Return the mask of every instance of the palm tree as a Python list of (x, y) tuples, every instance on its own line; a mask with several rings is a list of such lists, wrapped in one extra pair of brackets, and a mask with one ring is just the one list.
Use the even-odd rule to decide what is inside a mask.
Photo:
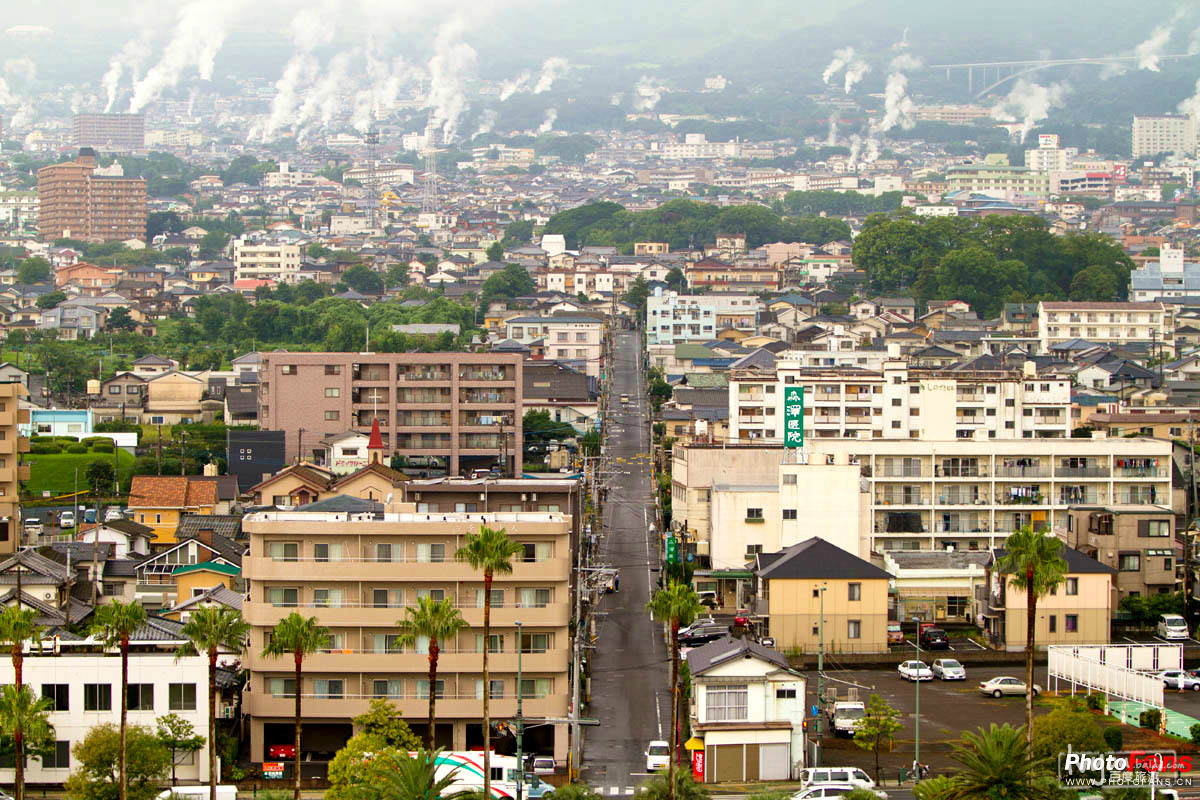
[(1013, 727), (1007, 723), (1002, 726), (992, 723), (988, 729), (981, 728), (976, 732), (964, 732), (961, 741), (954, 746), (951, 756), (962, 765), (951, 779), (953, 786), (950, 796), (954, 800), (984, 800), (1003, 797), (1007, 800), (1039, 800), (1052, 795), (1048, 792), (1047, 782), (1051, 782), (1048, 758), (1035, 758), (1028, 744), (1023, 727)]
[(996, 565), (997, 572), (1011, 575), (1009, 581), (1014, 588), (1025, 592), (1027, 600), (1025, 660), (1026, 674), (1026, 710), (1025, 729), (1027, 741), (1031, 746), (1033, 731), (1033, 666), (1035, 643), (1036, 606), (1039, 598), (1046, 595), (1063, 581), (1068, 566), (1062, 555), (1063, 544), (1058, 538), (1035, 531), (1027, 525), (1010, 535), (1005, 542), (1005, 554)]
[(484, 577), (483, 614), (483, 640), (482, 671), (483, 691), (484, 781), (483, 798), (491, 798), (490, 763), (490, 682), (489, 664), (491, 595), (493, 579), (496, 574), (511, 574), (513, 567), (512, 559), (523, 552), (523, 546), (508, 537), (504, 529), (493, 529), (481, 525), (479, 533), (468, 535), (466, 545), (457, 551), (456, 558), (469, 564), (473, 569), (482, 571)]
[(428, 638), (429, 688), (429, 707), (428, 738), (431, 751), (435, 750), (436, 702), (437, 693), (436, 682), (440, 643), (451, 640), (462, 630), (468, 626), (458, 609), (447, 599), (436, 601), (426, 596), (418, 598), (418, 606), (405, 608), (405, 617), (396, 623), (400, 631), (400, 643), (404, 646), (415, 646), (420, 637)]
[(26, 757), (26, 739), (39, 743), (53, 742), (53, 728), (47, 719), (51, 704), (48, 698), (40, 698), (35, 695), (31, 687), (7, 685), (0, 688), (0, 729), (12, 729), (15, 759), (14, 766), (15, 800), (24, 800), (24, 772)]
[(177, 650), (177, 658), (207, 654), (209, 662), (208, 677), (208, 689), (209, 711), (208, 730), (210, 785), (210, 800), (216, 800), (217, 775), (216, 770), (216, 685), (218, 650), (232, 651), (240, 655), (244, 647), (250, 627), (235, 609), (223, 607), (195, 609), (180, 632), (188, 641)]
[(457, 768), (451, 769), (438, 778), (437, 769), (443, 762), (441, 750), (428, 751), (421, 749), (413, 756), (401, 752), (389, 751), (377, 756), (364, 766), (361, 781), (347, 788), (344, 794), (350, 800), (438, 800), (453, 795), (449, 791), (456, 779)]
[(264, 657), (280, 657), (290, 654), (294, 657), (294, 790), (294, 800), (300, 800), (301, 782), (301, 768), (302, 666), (306, 656), (328, 647), (330, 636), (329, 629), (320, 625), (316, 617), (305, 617), (294, 611), (276, 624), (262, 653)]
[[(26, 641), (40, 641), (41, 627), (35, 624), (36, 610), (22, 608), (18, 605), (0, 608), (0, 646), (6, 645), (10, 648), (14, 674), (14, 684), (18, 692), (23, 685), (23, 652)], [(16, 781), (16, 800), (23, 800), (23, 764), (18, 761)], [(14, 717), (14, 740), (19, 742), (22, 738), (21, 717)]]
[(146, 613), (141, 604), (135, 601), (128, 604), (117, 601), (97, 608), (91, 633), (100, 638), (106, 650), (119, 645), (121, 658), (120, 723), (119, 786), (119, 800), (126, 800), (127, 794), (126, 758), (127, 711), (128, 701), (128, 650), (130, 636), (146, 621)]
[(673, 580), (667, 587), (656, 591), (646, 608), (660, 621), (670, 626), (671, 637), (670, 646), (671, 668), (670, 672), (671, 710), (671, 734), (669, 738), (670, 759), (668, 769), (667, 792), (670, 800), (674, 800), (676, 790), (675, 773), (678, 720), (679, 646), (679, 627), (690, 625), (703, 610), (698, 596), (690, 584)]

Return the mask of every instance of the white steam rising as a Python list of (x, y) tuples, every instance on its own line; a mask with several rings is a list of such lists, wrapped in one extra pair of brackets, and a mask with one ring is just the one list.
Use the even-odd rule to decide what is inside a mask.
[(1024, 79), (1019, 79), (1007, 97), (998, 103), (992, 110), (992, 117), (998, 120), (1010, 122), (1021, 121), (1020, 141), (1024, 142), (1029, 132), (1041, 121), (1048, 117), (1051, 109), (1063, 106), (1070, 87), (1064, 83), (1054, 83), (1047, 87)]
[(443, 140), (447, 142), (453, 141), (459, 124), (467, 106), (465, 91), (465, 81), (474, 70), (476, 62), (476, 51), (462, 39), (465, 29), (465, 22), (461, 14), (457, 13), (442, 25), (434, 41), (434, 54), (429, 63), (430, 86), (426, 104), (432, 109), (434, 127), (442, 130)]
[(856, 58), (847, 66), (844, 78), (844, 93), (849, 94), (855, 84), (862, 80), (862, 79), (870, 69), (869, 65), (865, 62)]
[(202, 80), (211, 80), (216, 56), (224, 43), (238, 0), (193, 0), (180, 10), (174, 32), (159, 60), (135, 86), (130, 105), (130, 112), (138, 112), (160, 97), (163, 91), (176, 85), (187, 70), (194, 69)]
[(538, 133), (547, 133), (551, 131), (558, 115), (557, 109), (551, 108), (546, 111), (543, 121), (538, 129)]
[(1183, 16), (1185, 9), (1180, 7), (1169, 21), (1156, 27), (1148, 38), (1135, 47), (1134, 54), (1137, 59), (1137, 68), (1157, 72), (1160, 68), (1160, 57), (1168, 44), (1174, 29)]
[(566, 59), (559, 57), (551, 57), (544, 62), (536, 84), (533, 89), (533, 94), (540, 94), (549, 91), (557, 79), (565, 73), (569, 66)]
[(661, 100), (665, 89), (653, 79), (647, 76), (642, 76), (635, 85), (634, 100), (633, 104), (636, 111), (646, 111), (654, 109)]
[(481, 136), (491, 132), (494, 128), (497, 117), (497, 112), (489, 108), (482, 113), (478, 126), (472, 138)]
[(873, 130), (873, 134), (881, 134), (899, 125), (906, 130), (914, 126), (913, 114), (915, 110), (915, 102), (908, 96), (906, 71), (920, 68), (921, 61), (905, 52), (893, 59), (890, 65), (884, 95), (885, 110), (883, 118)]
[(293, 18), (289, 27), (289, 34), (295, 49), (276, 85), (276, 94), (272, 102), (271, 111), (265, 126), (264, 136), (271, 140), (280, 128), (294, 120), (303, 90), (312, 85), (320, 73), (320, 66), (314, 55), (315, 49), (331, 41), (336, 29), (331, 4), (327, 2), (320, 6), (303, 9)]
[(101, 79), (101, 86), (106, 96), (105, 113), (112, 111), (115, 104), (122, 79), (127, 71), (133, 84), (140, 80), (142, 65), (152, 56), (152, 31), (147, 29), (140, 32), (138, 36), (127, 42), (111, 61), (107, 70)]
[(829, 84), (833, 77), (854, 58), (855, 52), (852, 46), (835, 50), (833, 58), (822, 73), (822, 79), (824, 83)]

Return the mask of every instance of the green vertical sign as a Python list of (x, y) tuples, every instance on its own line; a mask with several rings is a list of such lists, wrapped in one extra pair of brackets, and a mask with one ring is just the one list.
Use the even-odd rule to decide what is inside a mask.
[(784, 447), (802, 447), (804, 443), (804, 391), (802, 386), (786, 386), (784, 393)]
[(666, 563), (674, 563), (677, 559), (677, 543), (674, 536), (668, 536), (666, 540)]

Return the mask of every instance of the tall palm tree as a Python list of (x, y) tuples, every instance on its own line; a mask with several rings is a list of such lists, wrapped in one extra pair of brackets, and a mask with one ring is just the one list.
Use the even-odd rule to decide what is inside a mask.
[(980, 728), (977, 732), (965, 731), (959, 743), (955, 744), (951, 755), (961, 766), (951, 779), (953, 787), (949, 796), (955, 800), (984, 800), (1003, 797), (1007, 800), (1042, 800), (1057, 793), (1048, 790), (1048, 783), (1053, 784), (1049, 759), (1035, 757), (1028, 744), (1023, 727), (1013, 727), (1007, 723), (1002, 726), (992, 723), (988, 729)]
[(690, 625), (703, 610), (698, 595), (690, 584), (673, 580), (667, 587), (657, 590), (646, 607), (656, 619), (670, 626), (670, 651), (671, 733), (669, 739), (669, 758), (667, 788), (669, 800), (674, 800), (676, 790), (675, 773), (679, 704), (678, 699), (679, 685), (679, 627)]
[(1025, 660), (1027, 689), (1025, 699), (1026, 710), (1025, 729), (1027, 742), (1032, 745), (1033, 725), (1033, 687), (1036, 609), (1038, 599), (1046, 595), (1063, 581), (1068, 567), (1062, 556), (1063, 544), (1058, 538), (1035, 531), (1027, 525), (1010, 535), (1005, 542), (1005, 554), (996, 565), (997, 572), (1012, 576), (1007, 579), (1014, 588), (1025, 592), (1027, 601)]
[(24, 800), (24, 772), (26, 757), (26, 740), (33, 742), (36, 751), (38, 743), (53, 742), (53, 728), (47, 719), (51, 704), (48, 698), (37, 698), (31, 687), (9, 685), (0, 687), (0, 729), (12, 729), (15, 757), (14, 770), (15, 800)]
[(474, 569), (482, 572), (484, 577), (483, 614), (483, 653), (482, 657), (484, 762), (484, 798), (491, 798), (490, 761), (490, 678), (489, 665), (491, 596), (494, 575), (512, 574), (513, 558), (523, 552), (523, 546), (509, 538), (503, 528), (497, 530), (481, 525), (478, 533), (469, 535), (465, 545), (457, 551), (456, 558), (467, 563)]
[(216, 800), (217, 771), (216, 766), (216, 680), (218, 651), (231, 651), (240, 655), (244, 648), (250, 627), (235, 609), (223, 607), (195, 609), (180, 632), (188, 641), (177, 650), (177, 658), (207, 654), (209, 662), (208, 675), (208, 688), (209, 712), (208, 729), (210, 788), (210, 800)]
[(407, 753), (390, 751), (377, 756), (364, 766), (361, 774), (362, 780), (348, 787), (343, 795), (350, 800), (439, 800), (457, 793), (449, 792), (456, 779), (457, 768), (450, 769), (439, 777), (436, 770), (443, 761), (441, 750), (429, 751), (421, 749), (411, 756)]
[(430, 751), (435, 750), (436, 702), (437, 691), (436, 682), (440, 644), (451, 640), (462, 630), (468, 627), (459, 610), (447, 598), (437, 602), (426, 596), (418, 598), (418, 606), (405, 608), (405, 617), (396, 623), (400, 631), (400, 643), (404, 646), (415, 646), (420, 637), (428, 638), (429, 687), (428, 738)]
[[(23, 649), (26, 641), (38, 642), (43, 628), (35, 624), (36, 610), (22, 608), (18, 605), (0, 608), (0, 646), (7, 645), (10, 650), (14, 673), (14, 685), (19, 693), (23, 685)], [(23, 764), (18, 756), (16, 800), (23, 800)], [(16, 715), (13, 722), (14, 740), (20, 742), (23, 738), (22, 717)]]
[(146, 611), (137, 601), (128, 604), (115, 601), (97, 609), (94, 616), (94, 622), (91, 630), (92, 634), (100, 638), (106, 650), (119, 645), (121, 660), (120, 720), (119, 785), (119, 800), (126, 800), (128, 788), (126, 770), (127, 752), (126, 739), (127, 731), (128, 681), (128, 650), (130, 636), (146, 621)]
[(305, 617), (294, 611), (276, 624), (262, 653), (264, 657), (280, 657), (291, 654), (294, 660), (294, 800), (300, 800), (301, 777), (302, 666), (305, 657), (328, 647), (330, 636), (329, 629), (320, 625), (316, 617)]

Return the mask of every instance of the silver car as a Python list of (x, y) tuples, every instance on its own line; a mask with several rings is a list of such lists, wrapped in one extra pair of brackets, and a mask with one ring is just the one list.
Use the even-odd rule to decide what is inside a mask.
[(1164, 687), (1181, 690), (1188, 689), (1195, 691), (1200, 691), (1200, 678), (1184, 670), (1164, 670), (1159, 673), (1159, 677), (1163, 681)]
[[(1026, 685), (1024, 680), (1008, 676), (999, 676), (979, 684), (979, 690), (981, 694), (998, 698), (1002, 696), (1013, 695), (1024, 696), (1026, 692)], [(1033, 693), (1035, 697), (1042, 691), (1040, 685), (1034, 684)]]
[(938, 659), (933, 661), (931, 669), (934, 676), (943, 680), (966, 680), (966, 676), (965, 669), (961, 663), (955, 659)]

